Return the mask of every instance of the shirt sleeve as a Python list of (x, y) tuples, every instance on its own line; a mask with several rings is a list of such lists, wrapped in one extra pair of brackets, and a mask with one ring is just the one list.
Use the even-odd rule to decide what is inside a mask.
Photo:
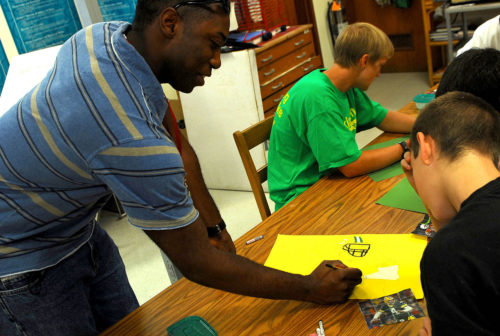
[(358, 124), (357, 130), (358, 132), (378, 126), (384, 119), (389, 111), (378, 103), (371, 100), (363, 90), (354, 89), (355, 101), (357, 113), (357, 120)]
[(143, 229), (155, 230), (180, 228), (188, 225), (197, 219), (198, 213), (194, 207), (185, 183), (185, 172), (181, 158), (177, 149), (173, 143), (167, 139), (159, 139), (155, 138), (131, 141), (120, 145), (107, 148), (99, 152), (90, 163), (93, 173), (100, 178), (102, 182), (110, 188), (119, 200), (127, 213), (129, 220), (133, 225)]
[(323, 112), (316, 113), (308, 123), (307, 136), (308, 142), (317, 161), (320, 173), (324, 173), (328, 170), (344, 166), (358, 159), (361, 153), (355, 140), (355, 134), (348, 121), (343, 119), (342, 115), (339, 112), (340, 106), (336, 105), (325, 106), (321, 104), (315, 107)]

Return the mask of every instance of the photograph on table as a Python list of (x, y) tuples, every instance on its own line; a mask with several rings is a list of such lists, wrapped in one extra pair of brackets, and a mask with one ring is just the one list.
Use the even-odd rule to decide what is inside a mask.
[(418, 303), (410, 288), (394, 294), (378, 298), (359, 302), (359, 306), (369, 329), (378, 328), (385, 325), (398, 323), (408, 321), (425, 316), (422, 309)]

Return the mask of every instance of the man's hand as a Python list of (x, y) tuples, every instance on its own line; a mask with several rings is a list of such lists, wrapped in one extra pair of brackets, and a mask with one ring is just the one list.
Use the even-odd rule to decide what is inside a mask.
[[(320, 304), (324, 304), (341, 303), (346, 301), (352, 292), (355, 286), (361, 283), (362, 272), (356, 268), (349, 268), (340, 261), (336, 260), (323, 261), (308, 277), (312, 284), (309, 301)], [(335, 266), (332, 268), (327, 266), (327, 264)]]
[(216, 248), (225, 251), (236, 254), (236, 249), (233, 241), (230, 235), (227, 230), (222, 230), (217, 236), (209, 238), (210, 244)]

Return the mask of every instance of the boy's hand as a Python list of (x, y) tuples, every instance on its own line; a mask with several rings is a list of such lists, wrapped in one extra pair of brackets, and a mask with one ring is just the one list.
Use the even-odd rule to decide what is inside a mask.
[(412, 168), (411, 165), (411, 153), (409, 152), (404, 153), (404, 157), (401, 161), (401, 165), (404, 172), (408, 180), (412, 187), (416, 190), (415, 185)]
[(423, 322), (423, 326), (419, 333), (419, 336), (430, 336), (432, 335), (431, 326), (431, 322), (430, 318), (426, 317), (425, 317)]

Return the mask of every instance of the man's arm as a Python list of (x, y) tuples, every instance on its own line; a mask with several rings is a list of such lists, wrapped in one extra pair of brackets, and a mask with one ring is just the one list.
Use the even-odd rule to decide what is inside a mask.
[[(194, 205), (200, 214), (203, 221), (207, 227), (214, 226), (222, 222), (222, 218), (218, 209), (205, 184), (202, 174), (201, 169), (196, 153), (181, 132), (180, 137), (181, 155), (186, 173), (186, 182)], [(227, 230), (222, 230), (217, 236), (210, 239), (211, 244), (218, 248), (232, 252), (236, 251), (233, 241)], [(168, 110), (163, 120), (163, 125), (174, 138), (175, 132), (175, 123)]]
[(195, 282), (207, 286), (239, 294), (272, 299), (289, 299), (314, 302), (321, 304), (339, 303), (345, 301), (351, 293), (354, 287), (361, 282), (361, 270), (350, 268), (342, 269), (326, 267), (325, 263), (339, 264), (339, 261), (325, 261), (308, 276), (287, 273), (263, 266), (243, 257), (217, 249), (210, 245), (206, 236), (206, 231), (200, 219), (185, 227), (173, 230), (145, 231), (154, 242), (163, 250), (186, 277)]

